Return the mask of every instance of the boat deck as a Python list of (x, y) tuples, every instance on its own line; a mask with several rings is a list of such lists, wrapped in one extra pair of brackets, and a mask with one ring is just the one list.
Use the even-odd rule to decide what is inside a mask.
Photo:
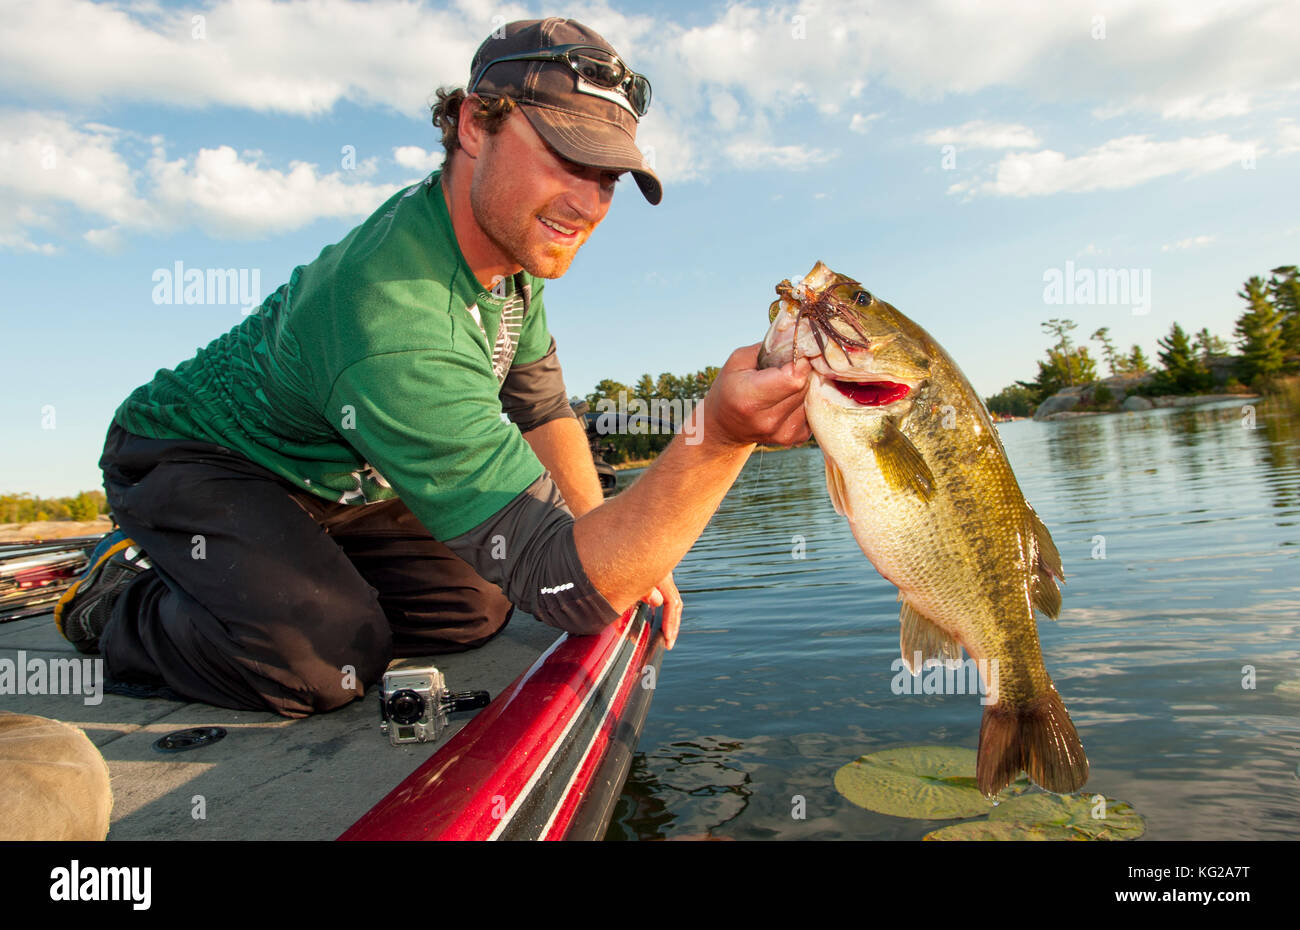
[[(377, 699), (372, 689), (365, 698), (328, 714), (293, 720), (269, 713), (238, 711), (157, 697), (137, 698), (104, 693), (99, 704), (87, 704), (83, 694), (1, 694), (0, 710), (59, 719), (83, 729), (108, 762), (114, 798), (109, 840), (196, 839), (335, 839), (481, 711), (452, 713), (446, 734), (436, 743), (392, 745), (380, 731)], [(483, 648), (465, 653), (395, 661), (391, 667), (434, 664), (443, 671), (450, 690), (488, 690), (494, 698), (538, 659), (563, 634), (517, 610), (506, 629)], [(0, 625), (0, 657), (17, 662), (22, 651), (26, 660), (98, 658), (81, 656), (57, 631), (50, 612)], [(163, 753), (152, 744), (167, 733), (200, 726), (222, 726), (228, 733), (220, 741), (178, 753)], [(201, 803), (204, 818), (194, 816)]]

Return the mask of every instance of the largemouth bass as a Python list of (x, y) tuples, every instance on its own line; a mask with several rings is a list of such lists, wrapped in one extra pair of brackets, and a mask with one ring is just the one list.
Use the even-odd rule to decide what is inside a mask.
[(1043, 663), (1034, 609), (1055, 619), (1061, 608), (1062, 562), (1048, 530), (1023, 496), (984, 404), (951, 358), (924, 329), (856, 282), (819, 262), (800, 283), (780, 282), (758, 366), (772, 367), (806, 355), (813, 367), (804, 401), (808, 423), (824, 454), (827, 486), (835, 509), (849, 520), (854, 537), (879, 573), (899, 588), (902, 659), (915, 676), (927, 660), (960, 661), (962, 647), (988, 674), (978, 749), (977, 784), (991, 798), (1025, 771), (1034, 783), (1057, 794), (1076, 791), (1087, 781), (1088, 765), (1080, 739)]

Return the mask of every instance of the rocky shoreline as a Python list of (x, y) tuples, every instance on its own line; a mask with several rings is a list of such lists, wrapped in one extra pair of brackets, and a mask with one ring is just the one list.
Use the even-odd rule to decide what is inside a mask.
[(1129, 397), (1115, 410), (1062, 410), (1042, 416), (1036, 413), (1033, 419), (1040, 421), (1052, 421), (1116, 413), (1139, 412), (1156, 408), (1187, 407), (1231, 400), (1240, 400), (1244, 402), (1258, 400), (1261, 395), (1228, 393), (1223, 394), (1189, 395), (1164, 395), (1149, 397), (1134, 395)]
[[(1135, 391), (1139, 386), (1149, 383), (1154, 375), (1149, 373), (1141, 375), (1119, 375), (1088, 384), (1066, 387), (1044, 400), (1035, 411), (1033, 419), (1039, 421), (1057, 420), (1108, 413), (1138, 412), (1158, 408), (1193, 406), (1229, 400), (1253, 401), (1259, 398), (1259, 394), (1227, 392), (1211, 394), (1146, 396)], [(1237, 360), (1233, 357), (1212, 358), (1208, 364), (1215, 386), (1225, 386), (1234, 372)], [(1099, 392), (1105, 400), (1098, 400)], [(1081, 406), (1086, 409), (1074, 409)]]

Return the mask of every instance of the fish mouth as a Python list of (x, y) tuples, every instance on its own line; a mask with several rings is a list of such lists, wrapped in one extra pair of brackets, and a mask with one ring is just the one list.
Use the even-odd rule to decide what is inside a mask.
[(813, 361), (814, 369), (811, 375), (811, 391), (823, 401), (836, 407), (855, 411), (878, 410), (893, 407), (907, 400), (915, 388), (916, 384), (865, 375), (860, 379), (849, 379), (839, 375), (829, 375), (819, 369), (820, 358)]
[(885, 407), (904, 399), (911, 393), (912, 387), (905, 383), (889, 381), (879, 381), (867, 382), (836, 380), (829, 380), (829, 384), (855, 405), (861, 407)]

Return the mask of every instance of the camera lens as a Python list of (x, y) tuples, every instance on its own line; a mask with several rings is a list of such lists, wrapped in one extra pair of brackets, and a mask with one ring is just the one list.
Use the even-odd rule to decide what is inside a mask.
[(394, 693), (388, 700), (389, 715), (394, 722), (400, 724), (412, 724), (417, 722), (424, 713), (425, 702), (422, 696), (410, 689), (404, 689)]

